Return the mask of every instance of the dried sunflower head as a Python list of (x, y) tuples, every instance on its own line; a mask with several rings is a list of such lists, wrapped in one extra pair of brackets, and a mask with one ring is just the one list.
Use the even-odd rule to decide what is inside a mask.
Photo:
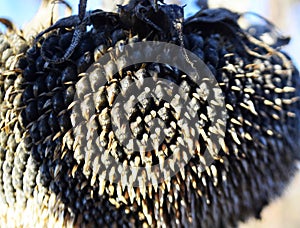
[[(18, 41), (27, 46), (16, 52), (13, 47), (14, 39), (1, 34), (2, 61), (0, 79), (1, 128), (0, 133), (0, 197), (4, 204), (26, 211), (41, 210), (50, 224), (55, 221), (65, 225), (150, 226), (171, 226), (230, 227), (251, 216), (259, 217), (261, 209), (275, 196), (280, 194), (296, 169), (296, 162), (299, 157), (299, 74), (286, 54), (256, 38), (240, 27), (237, 21), (241, 15), (222, 9), (204, 9), (195, 15), (182, 21), (181, 6), (158, 4), (155, 10), (150, 1), (133, 1), (117, 14), (97, 10), (84, 15), (84, 24), (77, 15), (62, 20), (50, 28), (47, 37), (40, 39), (28, 49), (28, 43), (19, 36)], [(176, 65), (176, 60), (194, 69), (196, 64), (190, 54), (206, 65), (203, 70), (214, 76), (214, 80), (197, 81), (197, 74), (189, 74)], [(160, 41), (177, 46), (177, 53), (167, 48), (160, 48), (162, 54), (156, 54), (154, 61), (136, 61), (150, 56), (159, 45), (151, 41)], [(123, 169), (132, 170), (119, 179), (113, 178), (120, 170), (108, 161), (120, 164)], [(158, 178), (158, 173), (154, 166), (164, 172), (163, 178)], [(143, 168), (144, 172), (131, 172), (135, 168)], [(169, 55), (172, 65), (163, 61)], [(225, 115), (217, 108), (223, 104)], [(208, 158), (206, 150), (213, 151)], [(148, 180), (156, 180), (149, 184)]]

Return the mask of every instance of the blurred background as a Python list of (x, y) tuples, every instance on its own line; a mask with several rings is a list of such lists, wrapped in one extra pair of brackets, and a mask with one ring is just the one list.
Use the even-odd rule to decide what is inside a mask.
[[(300, 68), (300, 0), (212, 0), (208, 0), (209, 7), (225, 7), (237, 12), (244, 12), (249, 11), (256, 12), (274, 23), (284, 35), (292, 37), (290, 44), (284, 49), (293, 59), (297, 67)], [(262, 215), (262, 220), (251, 219), (245, 224), (241, 224), (240, 228), (263, 228), (267, 227), (278, 228), (300, 228), (300, 171), (294, 179), (281, 198), (276, 200), (263, 210)], [(28, 0), (24, 1), (16, 0), (0, 0), (0, 18), (5, 18), (12, 21), (20, 28), (24, 27), (33, 18), (40, 6), (42, 0)], [(120, 4), (124, 0), (88, 0), (88, 10), (100, 8), (106, 10), (114, 10), (116, 4)], [(185, 11), (185, 16), (187, 17), (192, 15), (199, 10), (198, 3), (204, 0), (165, 0), (166, 3), (178, 3), (182, 5), (186, 4)], [(63, 15), (67, 16), (78, 11), (78, 4), (79, 0), (68, 0), (67, 3), (73, 8), (73, 13), (66, 7), (56, 5), (59, 9), (59, 15), (54, 15), (56, 19)], [(41, 23), (50, 25), (50, 20), (43, 15), (37, 20)], [(4, 31), (5, 27), (0, 24), (0, 31)], [(53, 7), (52, 4), (47, 7)]]

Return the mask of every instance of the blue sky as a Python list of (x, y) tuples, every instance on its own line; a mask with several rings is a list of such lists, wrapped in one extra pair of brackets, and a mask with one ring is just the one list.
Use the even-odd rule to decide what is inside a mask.
[(24, 19), (29, 20), (37, 9), (38, 7), (37, 0), (28, 0), (22, 1), (18, 0), (0, 0), (0, 17), (8, 18), (9, 19), (15, 23), (20, 26), (24, 23)]
[[(33, 17), (38, 9), (41, 1), (39, 0), (0, 0), (0, 17), (8, 18), (20, 27), (21, 27)], [(88, 0), (88, 9), (93, 9), (100, 8), (100, 6), (101, 0)], [(73, 13), (77, 13), (78, 9), (78, 4), (79, 0), (67, 0), (67, 2), (71, 5), (73, 9)], [(3, 31), (3, 26), (0, 26), (0, 31)]]

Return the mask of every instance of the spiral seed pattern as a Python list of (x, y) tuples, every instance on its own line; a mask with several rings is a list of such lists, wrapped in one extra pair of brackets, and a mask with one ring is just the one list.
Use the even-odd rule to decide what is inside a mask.
[[(70, 58), (56, 65), (46, 59), (60, 59), (72, 43), (74, 27), (60, 26), (33, 46), (20, 35), (14, 33), (0, 34), (0, 205), (26, 211), (32, 208), (39, 210), (48, 225), (58, 224), (66, 226), (154, 226), (232, 227), (251, 216), (259, 217), (262, 209), (275, 196), (279, 196), (295, 171), (298, 158), (300, 130), (299, 73), (288, 56), (275, 47), (271, 47), (241, 29), (237, 22), (239, 15), (224, 9), (205, 9), (182, 22), (182, 35), (172, 26), (177, 15), (168, 15), (171, 5), (158, 5), (157, 11), (151, 10), (141, 19), (135, 17), (136, 11), (126, 8), (126, 13), (106, 13), (110, 16), (101, 24), (98, 19), (103, 19), (105, 12), (93, 15), (90, 29), (86, 31)], [(151, 98), (133, 105), (132, 111), (119, 120), (128, 122), (131, 133), (136, 138), (149, 143), (154, 149), (142, 154), (132, 153), (124, 145), (130, 145), (130, 138), (118, 139), (112, 123), (113, 107), (123, 107), (116, 97), (127, 97), (126, 88), (135, 82), (137, 92), (148, 78), (162, 78), (178, 85), (189, 99), (188, 105), (195, 108), (200, 120), (198, 126), (188, 126), (200, 131), (194, 154), (183, 169), (158, 185), (140, 186), (126, 186), (100, 177), (102, 173), (114, 173), (113, 169), (105, 169), (103, 158), (108, 155), (124, 166), (143, 166), (160, 164), (183, 146), (181, 135), (183, 127), (172, 105), (158, 96), (162, 91), (159, 84), (153, 91), (145, 91)], [(123, 46), (152, 40), (175, 43), (191, 51), (204, 62), (215, 77), (223, 93), (227, 113), (226, 121), (218, 120), (218, 124), (225, 126), (225, 132), (220, 132), (211, 127), (211, 112), (201, 92), (201, 85), (196, 84), (190, 76), (171, 66), (157, 63), (142, 63), (123, 68), (132, 56), (123, 59), (118, 56), (101, 66), (96, 63), (102, 56), (114, 49), (122, 53)], [(221, 148), (210, 165), (203, 155), (204, 150), (214, 144), (208, 138), (219, 135)], [(154, 118), (161, 119), (165, 137), (158, 146), (158, 138), (151, 134)], [(165, 35), (151, 23), (161, 26), (162, 22), (148, 21), (162, 14), (167, 26), (163, 28)], [(170, 93), (177, 103), (183, 103), (184, 97)], [(134, 57), (146, 55), (148, 50), (135, 50)], [(146, 1), (141, 1), (143, 7), (152, 9), (152, 5)], [(98, 78), (97, 70), (104, 72), (106, 78)], [(128, 13), (133, 15), (129, 23), (124, 18)], [(96, 142), (86, 140), (94, 135)], [(94, 64), (94, 72), (86, 71)], [(88, 132), (88, 127), (93, 128), (93, 132)], [(77, 103), (76, 96), (83, 102)], [(95, 157), (95, 151), (102, 153)], [(176, 163), (169, 165), (175, 169)], [(184, 150), (181, 158), (186, 157)]]

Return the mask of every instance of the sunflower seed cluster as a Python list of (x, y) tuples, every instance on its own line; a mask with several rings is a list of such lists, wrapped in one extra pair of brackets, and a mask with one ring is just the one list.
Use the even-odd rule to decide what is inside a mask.
[(21, 68), (23, 63), (20, 58), (24, 57), (24, 53), (28, 47), (28, 45), (22, 36), (10, 31), (6, 34), (0, 34), (0, 47), (1, 51), (0, 70), (0, 107), (1, 112), (0, 117), (1, 136), (0, 148), (1, 152), (0, 159), (0, 168), (1, 183), (0, 188), (1, 200), (11, 205), (17, 200), (24, 205), (23, 178), (23, 173), (26, 169), (26, 165), (29, 154), (28, 148), (23, 141), (24, 133), (25, 132), (19, 117), (23, 105), (21, 98), (24, 87), (24, 80), (21, 73)]
[[(155, 11), (149, 1), (140, 1), (149, 12), (140, 17), (135, 17), (139, 12), (132, 6), (125, 8), (127, 13), (108, 13), (100, 11), (92, 16), (90, 29), (86, 31), (70, 58), (58, 64), (44, 60), (61, 58), (72, 43), (75, 29), (66, 25), (54, 30), (35, 45), (31, 45), (19, 35), (15, 33), (0, 34), (0, 195), (0, 205), (29, 209), (34, 201), (45, 223), (52, 226), (55, 220), (66, 226), (152, 226), (232, 227), (252, 216), (259, 217), (262, 209), (274, 197), (280, 195), (286, 185), (291, 179), (296, 169), (296, 162), (299, 158), (299, 144), (300, 130), (299, 73), (287, 55), (280, 51), (280, 47), (271, 47), (241, 29), (237, 22), (240, 16), (226, 9), (205, 9), (174, 27), (175, 14), (169, 15), (174, 11), (178, 12), (179, 6), (169, 5), (159, 5)], [(111, 119), (118, 114), (112, 112), (112, 106), (123, 106), (117, 101), (118, 96), (126, 96), (124, 92), (130, 84), (136, 83), (137, 91), (147, 78), (162, 78), (176, 84), (185, 91), (201, 120), (201, 131), (194, 154), (183, 169), (158, 185), (132, 186), (101, 178), (100, 174), (115, 171), (105, 169), (101, 157), (110, 156), (121, 164), (129, 166), (143, 166), (159, 164), (181, 148), (181, 136), (182, 126), (172, 105), (159, 97), (159, 84), (156, 90), (147, 92), (153, 96), (134, 105), (130, 113), (124, 117), (129, 124), (132, 136), (150, 143), (154, 148), (143, 155), (130, 152), (124, 145), (130, 144), (130, 138), (124, 138), (122, 144), (116, 136)], [(171, 42), (190, 50), (206, 64), (215, 77), (224, 95), (227, 114), (226, 122), (220, 119), (218, 124), (225, 125), (226, 132), (217, 132), (210, 128), (209, 107), (200, 91), (200, 85), (196, 84), (190, 76), (169, 65), (154, 63), (143, 63), (125, 67), (127, 59), (115, 58), (104, 65), (97, 65), (91, 74), (86, 70), (114, 48), (121, 52), (124, 45), (155, 40)], [(208, 138), (214, 134), (220, 138), (221, 149), (210, 165), (202, 153), (210, 143)], [(165, 137), (161, 144), (157, 145), (158, 139), (151, 135), (152, 120), (156, 118), (162, 119)], [(89, 143), (87, 127), (91, 123), (97, 140)], [(133, 55), (142, 56), (147, 54), (147, 50), (136, 50)], [(96, 71), (104, 71), (106, 78), (99, 78)], [(182, 102), (183, 98), (171, 92), (171, 96)], [(158, 15), (163, 21), (153, 20)], [(83, 103), (78, 104), (77, 95)], [(118, 73), (112, 74), (116, 68)], [(100, 149), (101, 154), (95, 156)]]

